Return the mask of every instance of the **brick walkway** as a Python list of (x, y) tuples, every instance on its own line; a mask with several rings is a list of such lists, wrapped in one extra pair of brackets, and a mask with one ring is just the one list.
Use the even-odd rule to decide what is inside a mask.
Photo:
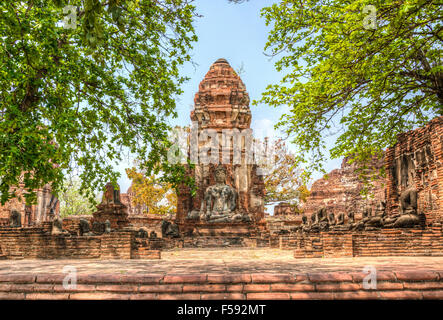
[[(5, 299), (31, 300), (38, 299), (62, 299), (66, 300), (85, 299), (169, 299), (204, 299), (240, 299), (382, 299), (443, 299), (443, 257), (407, 257), (299, 259), (292, 258), (292, 251), (283, 251), (275, 249), (187, 250), (162, 251), (162, 260), (0, 260), (0, 300)], [(77, 286), (69, 289), (62, 284), (67, 275), (62, 269), (66, 266), (74, 266), (77, 270)], [(362, 269), (366, 266), (376, 267), (376, 288), (368, 289), (362, 284), (367, 275)]]
[(180, 249), (181, 250), (162, 251), (162, 260), (28, 260), (0, 260), (0, 274), (47, 273), (60, 273), (65, 265), (76, 266), (78, 273), (135, 274), (182, 274), (205, 273), (295, 273), (350, 272), (361, 272), (365, 266), (374, 266), (379, 271), (410, 271), (443, 270), (443, 257), (370, 257), (298, 259), (292, 258), (293, 250), (264, 249), (232, 249), (228, 250)]

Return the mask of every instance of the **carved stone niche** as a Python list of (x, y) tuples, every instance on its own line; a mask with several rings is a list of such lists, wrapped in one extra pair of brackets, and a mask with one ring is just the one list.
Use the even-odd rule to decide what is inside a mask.
[(21, 214), (19, 211), (15, 210), (11, 210), (9, 219), (10, 225), (10, 227), (16, 228), (20, 228), (22, 226), (21, 221)]

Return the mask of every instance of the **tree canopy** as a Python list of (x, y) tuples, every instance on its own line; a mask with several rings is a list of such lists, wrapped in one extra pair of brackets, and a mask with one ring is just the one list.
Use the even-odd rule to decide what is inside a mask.
[(395, 143), (397, 134), (424, 124), (437, 115), (443, 115), (443, 75), (442, 58), (443, 32), (443, 5), (441, 1), (431, 0), (360, 0), (352, 1), (283, 0), (261, 10), (267, 25), (272, 26), (265, 49), (271, 56), (277, 56), (276, 69), (284, 74), (280, 83), (268, 86), (259, 102), (275, 106), (286, 105), (289, 111), (282, 116), (277, 126), (283, 129), (292, 142), (299, 148), (298, 161), (310, 161), (309, 169), (315, 170), (322, 169), (322, 164), (326, 158), (326, 136), (337, 133), (336, 143), (330, 151), (333, 158), (354, 155), (354, 160), (365, 162), (374, 155), (380, 154), (383, 149)]
[[(79, 170), (83, 188), (103, 186), (106, 181), (116, 181), (119, 174), (111, 166), (121, 161), (124, 154), (132, 154), (140, 158), (142, 167), (150, 171), (156, 163), (162, 163), (162, 169), (173, 182), (185, 171), (179, 166), (170, 167), (166, 160), (168, 143), (166, 117), (175, 116), (175, 96), (181, 93), (180, 86), (186, 79), (179, 74), (179, 66), (190, 59), (188, 52), (196, 38), (192, 22), (196, 16), (192, 0), (108, 0), (29, 0), (25, 1), (1, 1), (0, 6), (0, 155), (0, 191), (2, 204), (14, 195), (10, 188), (21, 184), (29, 191), (50, 183), (55, 191), (62, 185), (63, 173)], [(35, 199), (35, 194), (29, 193), (27, 199)]]
[(274, 158), (273, 164), (268, 173), (264, 178), (265, 188), (266, 192), (264, 197), (265, 205), (273, 204), (279, 202), (288, 202), (296, 207), (298, 207), (301, 202), (305, 201), (309, 195), (309, 192), (303, 180), (304, 171), (296, 166), (297, 163), (295, 154), (289, 151), (285, 143), (282, 139), (278, 139), (273, 146), (274, 150), (273, 154)]
[(150, 214), (155, 214), (164, 215), (176, 212), (177, 202), (177, 195), (171, 184), (160, 180), (159, 178), (154, 175), (146, 176), (143, 172), (139, 172), (135, 167), (126, 169), (127, 176), (132, 180), (131, 191), (134, 195), (133, 200), (133, 204), (142, 206)]
[(67, 178), (64, 182), (64, 189), (60, 192), (58, 197), (60, 202), (60, 215), (62, 218), (67, 216), (74, 215), (91, 215), (96, 210), (96, 204), (100, 202), (99, 195), (94, 193), (97, 191), (91, 190), (88, 192), (95, 195), (95, 201), (91, 201), (86, 195), (87, 192), (82, 192), (81, 188), (81, 182), (77, 179), (73, 179)]

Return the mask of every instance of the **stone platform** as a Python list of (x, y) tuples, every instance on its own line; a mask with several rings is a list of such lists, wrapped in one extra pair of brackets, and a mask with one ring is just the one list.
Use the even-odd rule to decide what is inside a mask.
[(237, 223), (233, 222), (229, 223), (212, 223), (190, 222), (186, 222), (188, 223), (179, 225), (181, 229), (184, 234), (191, 233), (195, 236), (216, 236), (223, 237), (221, 236), (230, 237), (250, 237), (256, 234), (256, 229), (255, 225), (248, 223)]
[[(0, 299), (266, 299), (443, 299), (443, 257), (359, 257), (316, 259), (294, 259), (291, 251), (274, 249), (231, 249), (227, 250), (182, 249), (163, 251), (162, 260), (43, 260), (0, 261)], [(76, 267), (77, 275), (77, 289), (63, 289), (62, 282), (66, 275), (62, 272), (65, 266)], [(363, 280), (367, 273), (363, 272), (363, 268), (368, 266), (374, 267), (377, 272), (377, 286), (375, 290), (364, 289)]]

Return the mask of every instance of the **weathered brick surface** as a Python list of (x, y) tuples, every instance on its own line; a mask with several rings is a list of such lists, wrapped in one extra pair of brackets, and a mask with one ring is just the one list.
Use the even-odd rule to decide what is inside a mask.
[(2, 255), (8, 259), (58, 259), (62, 258), (77, 259), (161, 259), (161, 251), (157, 249), (150, 249), (150, 247), (140, 247), (134, 246), (135, 240), (135, 235), (134, 231), (121, 231), (95, 236), (79, 236), (74, 234), (68, 235), (51, 235), (46, 225), (36, 227), (28, 227), (20, 228), (0, 227), (0, 240)]
[[(419, 271), (413, 272), (398, 272), (399, 278), (392, 278), (390, 273), (380, 273), (382, 279), (378, 279), (376, 289), (365, 289), (362, 281), (355, 273), (338, 272), (316, 273), (309, 274), (302, 282), (293, 283), (294, 274), (270, 274), (260, 279), (260, 283), (251, 283), (254, 274), (239, 274), (231, 277), (221, 274), (202, 274), (192, 275), (188, 274), (160, 275), (126, 275), (117, 280), (120, 275), (108, 274), (84, 275), (80, 277), (76, 288), (63, 288), (59, 275), (38, 274), (37, 276), (19, 278), (15, 277), (3, 277), (0, 286), (0, 299), (27, 299), (31, 300), (40, 299), (69, 299), (78, 300), (115, 299), (119, 300), (156, 299), (174, 300), (179, 299), (216, 299), (220, 300), (229, 299), (259, 299), (263, 300), (278, 299), (443, 299), (443, 281), (438, 277), (434, 277), (439, 272)], [(231, 283), (232, 278), (237, 284)], [(216, 280), (216, 284), (210, 282)]]
[(279, 236), (283, 249), (294, 249), (294, 258), (334, 257), (348, 257), (402, 256), (443, 256), (443, 233), (441, 228), (431, 230), (411, 229), (385, 229), (374, 231), (325, 232), (308, 234), (300, 234)]
[(387, 177), (386, 191), (387, 197), (387, 209), (388, 213), (397, 213), (399, 210), (399, 197), (402, 191), (413, 185), (418, 192), (418, 211), (426, 216), (426, 225), (430, 225), (435, 222), (442, 222), (443, 214), (443, 116), (435, 118), (422, 128), (403, 133), (398, 136), (396, 145), (387, 150), (385, 162)]
[[(210, 129), (221, 136), (224, 129), (243, 133), (250, 129), (251, 119), (251, 112), (249, 106), (249, 96), (242, 80), (225, 59), (218, 59), (211, 67), (200, 84), (194, 100), (194, 108), (191, 112), (191, 120), (198, 125), (197, 133), (201, 134), (203, 130)], [(236, 189), (238, 196), (236, 200), (236, 210), (243, 215), (250, 215), (251, 221), (246, 224), (253, 233), (258, 232), (260, 228), (258, 224), (264, 217), (264, 183), (263, 176), (258, 173), (256, 164), (247, 163), (242, 167), (234, 163), (234, 141), (228, 149), (230, 162), (221, 156), (224, 152), (219, 152), (219, 163), (223, 163), (226, 173), (226, 183)], [(222, 236), (232, 233), (236, 236), (238, 228), (229, 228), (229, 223), (225, 224), (227, 228), (214, 228), (213, 224), (204, 222), (196, 223), (186, 218), (189, 212), (201, 209), (204, 204), (204, 193), (207, 188), (215, 184), (215, 164), (204, 164), (200, 161), (194, 168), (187, 168), (188, 175), (195, 179), (196, 193), (192, 193), (188, 186), (184, 185), (180, 186), (176, 217), (183, 235), (191, 232), (204, 235), (209, 228), (214, 235)], [(196, 146), (201, 151), (204, 146), (204, 141), (190, 134), (191, 145)], [(245, 141), (245, 146), (241, 148), (241, 154), (250, 148)], [(245, 234), (240, 237), (247, 239), (255, 234)], [(226, 149), (226, 145), (219, 143), (218, 147)]]
[[(18, 211), (21, 215), (21, 222), (22, 226), (26, 226), (37, 225), (45, 221), (49, 221), (55, 217), (59, 217), (60, 211), (60, 204), (52, 194), (50, 185), (46, 185), (42, 188), (38, 189), (34, 189), (37, 197), (37, 203), (27, 206), (25, 204), (23, 195), (25, 192), (23, 183), (17, 188), (13, 187), (9, 190), (15, 193), (16, 197), (8, 201), (3, 205), (0, 204), (0, 226), (9, 226), (9, 218), (12, 210)], [(49, 205), (50, 203), (53, 208), (53, 216), (51, 213)]]
[[(310, 195), (305, 203), (302, 204), (302, 211), (309, 217), (316, 211), (323, 206), (327, 207), (328, 212), (333, 212), (336, 216), (340, 213), (345, 213), (351, 208), (356, 214), (356, 220), (361, 219), (361, 213), (367, 204), (367, 200), (362, 196), (361, 191), (364, 187), (364, 183), (359, 178), (358, 167), (354, 162), (352, 165), (347, 157), (342, 161), (341, 168), (335, 169), (328, 173), (326, 177), (317, 180), (311, 185)], [(384, 179), (380, 178), (372, 182), (372, 186), (369, 191), (374, 195), (375, 199), (384, 199), (384, 190), (383, 185)], [(380, 159), (375, 159), (367, 166), (376, 170), (384, 166), (384, 158)]]
[(299, 214), (298, 210), (294, 209), (296, 208), (290, 205), (291, 204), (284, 202), (282, 202), (274, 206), (274, 216), (286, 216), (297, 215)]

